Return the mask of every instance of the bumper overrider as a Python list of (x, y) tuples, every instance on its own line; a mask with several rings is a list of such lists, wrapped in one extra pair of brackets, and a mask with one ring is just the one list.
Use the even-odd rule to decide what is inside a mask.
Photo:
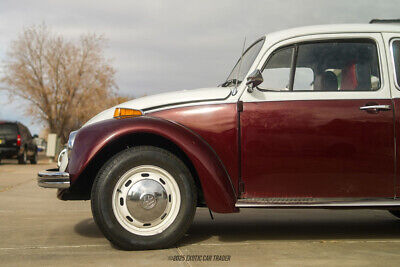
[(41, 187), (47, 188), (66, 189), (70, 188), (70, 175), (66, 170), (68, 165), (69, 157), (69, 151), (71, 151), (77, 131), (75, 131), (70, 134), (67, 147), (61, 151), (58, 157), (57, 163), (58, 167), (57, 169), (49, 169), (38, 173), (38, 185)]
[(41, 187), (48, 188), (52, 188), (65, 189), (70, 187), (70, 180), (69, 173), (65, 172), (59, 171), (59, 169), (50, 169), (48, 170), (39, 172), (38, 175), (38, 185)]

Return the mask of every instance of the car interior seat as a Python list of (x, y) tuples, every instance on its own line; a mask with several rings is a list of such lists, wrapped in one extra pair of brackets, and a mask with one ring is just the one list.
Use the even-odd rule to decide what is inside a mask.
[(340, 90), (358, 90), (360, 91), (371, 90), (372, 85), (371, 82), (371, 70), (369, 64), (360, 62), (356, 63), (353, 62), (346, 66), (342, 71), (342, 76)]
[(341, 83), (340, 89), (343, 90), (354, 90), (357, 88), (358, 84), (356, 74), (356, 64), (353, 62), (349, 64), (342, 70)]
[(322, 81), (323, 81), (322, 91), (337, 91), (338, 89), (338, 80), (336, 75), (331, 71), (326, 71), (323, 75)]
[(365, 63), (357, 63), (356, 65), (355, 72), (358, 85), (357, 84), (356, 90), (362, 91), (371, 90), (372, 85), (371, 80), (371, 70), (369, 64)]

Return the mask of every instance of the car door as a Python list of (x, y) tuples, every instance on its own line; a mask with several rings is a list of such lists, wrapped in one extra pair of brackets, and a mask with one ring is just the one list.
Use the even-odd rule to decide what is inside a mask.
[(369, 33), (367, 34), (337, 34), (315, 35), (287, 40), (271, 47), (266, 53), (258, 68), (262, 71), (264, 81), (253, 93), (244, 92), (241, 98), (243, 102), (243, 111), (240, 117), (242, 158), (242, 179), (244, 183), (244, 197), (279, 198), (363, 198), (394, 197), (394, 128), (392, 104), (388, 80), (383, 40), (380, 34)]

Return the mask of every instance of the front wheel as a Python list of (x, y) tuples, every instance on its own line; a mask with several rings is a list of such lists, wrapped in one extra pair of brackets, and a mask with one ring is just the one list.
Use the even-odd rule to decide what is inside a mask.
[(95, 222), (106, 237), (116, 246), (127, 250), (167, 248), (176, 243), (184, 234), (191, 224), (195, 213), (197, 197), (196, 188), (190, 172), (183, 162), (173, 154), (165, 150), (149, 146), (141, 146), (124, 150), (113, 157), (102, 167), (93, 185), (91, 198), (92, 210)]

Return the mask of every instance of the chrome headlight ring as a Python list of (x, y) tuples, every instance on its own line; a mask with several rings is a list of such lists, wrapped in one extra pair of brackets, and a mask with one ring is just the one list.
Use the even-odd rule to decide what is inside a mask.
[(66, 148), (65, 148), (59, 153), (57, 161), (57, 165), (60, 169), (61, 163), (62, 165), (63, 158), (67, 156), (67, 152), (68, 152)]
[(66, 168), (68, 164), (70, 153), (72, 150), (74, 143), (76, 135), (78, 131), (74, 131), (70, 133), (69, 138), (67, 144), (67, 148), (64, 148), (60, 153), (58, 157), (57, 164), (60, 170), (65, 171)]

